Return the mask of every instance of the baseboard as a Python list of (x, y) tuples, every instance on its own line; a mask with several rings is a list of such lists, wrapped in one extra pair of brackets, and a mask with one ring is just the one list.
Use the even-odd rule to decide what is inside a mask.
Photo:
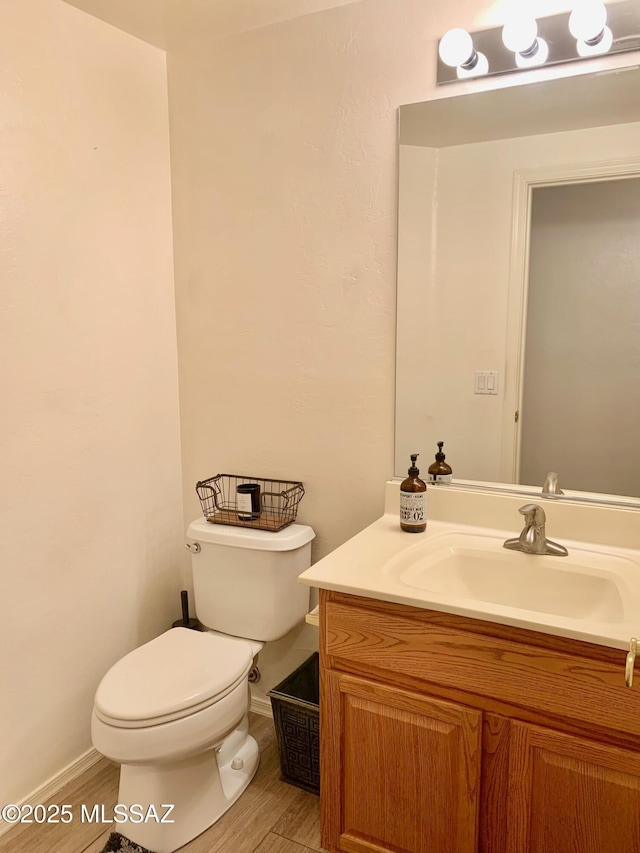
[(257, 697), (251, 697), (250, 711), (263, 716), (273, 717), (272, 707), (270, 700)]
[[(73, 762), (34, 791), (24, 799), (15, 804), (19, 806), (44, 804), (55, 796), (60, 790), (95, 764), (103, 757), (96, 749), (90, 749)], [(0, 837), (16, 824), (6, 823), (0, 819)]]

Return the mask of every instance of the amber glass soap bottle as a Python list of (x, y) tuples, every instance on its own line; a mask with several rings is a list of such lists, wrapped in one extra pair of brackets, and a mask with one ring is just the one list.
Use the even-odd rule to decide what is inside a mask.
[(437, 442), (438, 447), (438, 451), (435, 456), (435, 460), (428, 469), (428, 478), (429, 482), (438, 484), (441, 483), (450, 483), (452, 479), (452, 469), (449, 464), (445, 462), (445, 455), (443, 451), (443, 441)]
[(411, 466), (408, 470), (408, 477), (400, 484), (400, 528), (407, 532), (417, 533), (422, 532), (426, 529), (426, 495), (427, 487), (424, 481), (419, 478), (419, 470), (416, 466), (417, 454), (411, 454)]

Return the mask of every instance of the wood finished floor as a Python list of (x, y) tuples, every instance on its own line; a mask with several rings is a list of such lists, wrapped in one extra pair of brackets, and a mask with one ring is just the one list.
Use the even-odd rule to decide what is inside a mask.
[[(258, 772), (248, 789), (214, 826), (180, 849), (180, 853), (306, 853), (323, 850), (320, 845), (319, 814), (319, 798), (281, 781), (277, 743), (272, 719), (250, 714), (250, 731), (259, 743), (261, 758)], [(117, 831), (119, 826), (79, 822), (80, 805), (104, 804), (106, 815), (117, 802), (118, 767), (103, 759), (62, 790), (49, 802), (59, 804), (71, 804), (75, 819), (69, 824), (53, 824), (16, 826), (0, 838), (0, 853), (100, 853), (112, 831)]]

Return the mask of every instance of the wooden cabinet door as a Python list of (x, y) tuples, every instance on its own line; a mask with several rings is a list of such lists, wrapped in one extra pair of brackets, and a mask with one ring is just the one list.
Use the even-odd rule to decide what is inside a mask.
[(640, 754), (589, 740), (518, 722), (512, 722), (509, 764), (509, 795), (507, 825), (507, 848), (510, 853), (633, 853), (640, 850)]
[(324, 675), (321, 709), (323, 845), (330, 850), (348, 853), (474, 853), (477, 849), (479, 792), (481, 753), (481, 712), (464, 706), (385, 686), (362, 679), (327, 671)]

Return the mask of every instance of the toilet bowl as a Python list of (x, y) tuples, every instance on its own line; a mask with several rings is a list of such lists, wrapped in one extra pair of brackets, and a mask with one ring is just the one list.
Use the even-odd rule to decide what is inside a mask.
[(118, 828), (127, 838), (157, 853), (170, 853), (214, 823), (244, 791), (258, 768), (259, 754), (256, 742), (248, 733), (247, 717), (250, 699), (248, 679), (257, 644), (212, 633), (174, 628), (125, 656), (107, 672), (96, 691), (91, 726), (93, 744), (103, 755), (122, 765), (118, 800), (124, 817), (135, 804), (135, 818), (147, 813), (151, 805), (160, 817), (172, 806), (165, 823), (153, 817), (140, 822), (125, 821)]
[(310, 563), (310, 543), (315, 535), (310, 527), (295, 524), (276, 533), (213, 525), (200, 518), (189, 526), (188, 534), (193, 541), (192, 554), (196, 615), (209, 630), (199, 632), (177, 626), (126, 655), (105, 674), (96, 691), (91, 722), (92, 741), (96, 749), (108, 758), (121, 764), (118, 808), (113, 827), (134, 842), (156, 853), (172, 853), (215, 823), (246, 789), (258, 768), (260, 750), (248, 731), (249, 673), (264, 642), (284, 636), (307, 613), (308, 589), (297, 583), (297, 577)]

